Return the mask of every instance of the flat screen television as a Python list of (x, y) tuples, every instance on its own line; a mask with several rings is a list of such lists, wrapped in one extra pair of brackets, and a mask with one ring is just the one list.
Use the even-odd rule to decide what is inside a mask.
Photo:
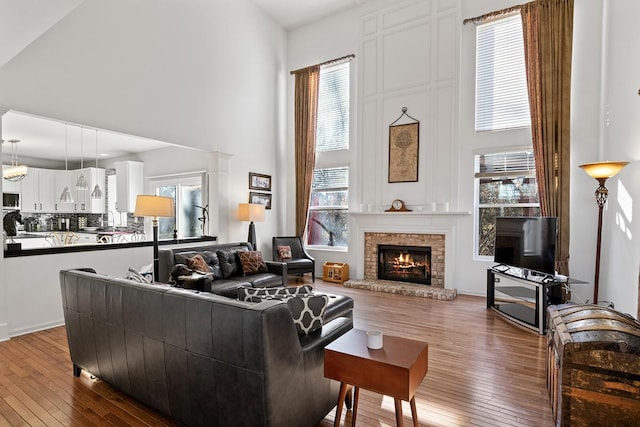
[(557, 217), (497, 217), (496, 226), (494, 262), (508, 266), (531, 270), (541, 273), (555, 275), (555, 270), (554, 266), (557, 228)]

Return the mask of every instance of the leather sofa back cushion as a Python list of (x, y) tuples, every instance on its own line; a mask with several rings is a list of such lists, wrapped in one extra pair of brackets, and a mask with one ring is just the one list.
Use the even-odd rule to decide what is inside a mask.
[(246, 251), (248, 248), (236, 248), (232, 249), (217, 250), (216, 253), (219, 260), (222, 272), (223, 278), (227, 278), (235, 276), (243, 276), (243, 271), (242, 266), (239, 258), (237, 254), (238, 251)]
[(209, 267), (209, 271), (213, 273), (213, 279), (222, 279), (223, 275), (218, 257), (216, 253), (211, 251), (189, 251), (187, 252), (183, 252), (175, 253), (174, 258), (176, 264), (184, 264), (188, 266), (192, 269), (195, 268), (190, 266), (187, 260), (192, 259), (197, 255), (201, 256)]

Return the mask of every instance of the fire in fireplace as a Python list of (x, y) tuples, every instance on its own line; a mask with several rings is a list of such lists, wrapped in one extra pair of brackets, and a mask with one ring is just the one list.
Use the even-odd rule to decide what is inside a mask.
[(431, 247), (390, 245), (378, 245), (378, 279), (401, 281), (427, 285), (431, 284)]

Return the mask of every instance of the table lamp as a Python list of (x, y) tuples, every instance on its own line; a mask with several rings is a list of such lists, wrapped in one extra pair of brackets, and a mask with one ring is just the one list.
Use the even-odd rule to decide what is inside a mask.
[(149, 195), (137, 195), (134, 216), (143, 217), (152, 217), (154, 251), (154, 281), (159, 281), (158, 231), (158, 221), (159, 217), (175, 217), (174, 199), (170, 197)]
[(240, 221), (250, 221), (248, 236), (248, 240), (252, 245), (254, 250), (257, 250), (256, 236), (255, 231), (254, 221), (259, 222), (263, 222), (265, 218), (265, 205), (260, 204), (244, 203), (240, 203), (238, 209), (238, 217)]
[(599, 279), (601, 246), (602, 228), (603, 208), (606, 203), (608, 195), (608, 190), (605, 186), (606, 180), (614, 176), (624, 167), (630, 163), (617, 161), (613, 162), (607, 161), (605, 162), (598, 162), (579, 165), (586, 173), (597, 180), (599, 185), (595, 192), (595, 196), (599, 211), (598, 217), (597, 236), (594, 285), (593, 304), (598, 304)]

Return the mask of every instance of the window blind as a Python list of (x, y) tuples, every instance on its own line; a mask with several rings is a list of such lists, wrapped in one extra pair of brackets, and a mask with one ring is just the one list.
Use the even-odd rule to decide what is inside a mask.
[(328, 151), (349, 148), (349, 62), (333, 65), (323, 66), (320, 73), (316, 137), (316, 151)]
[(314, 170), (312, 190), (316, 191), (345, 189), (348, 188), (348, 167), (341, 167), (339, 168), (332, 168), (318, 169)]
[(476, 132), (499, 130), (530, 126), (530, 117), (524, 58), (524, 52), (521, 17), (519, 13), (515, 15), (476, 26), (476, 105), (475, 128)]
[(522, 176), (530, 176), (535, 177), (535, 159), (532, 151), (521, 151), (519, 152), (513, 152), (486, 154), (478, 156), (478, 170), (475, 175), (476, 178), (497, 177)]

